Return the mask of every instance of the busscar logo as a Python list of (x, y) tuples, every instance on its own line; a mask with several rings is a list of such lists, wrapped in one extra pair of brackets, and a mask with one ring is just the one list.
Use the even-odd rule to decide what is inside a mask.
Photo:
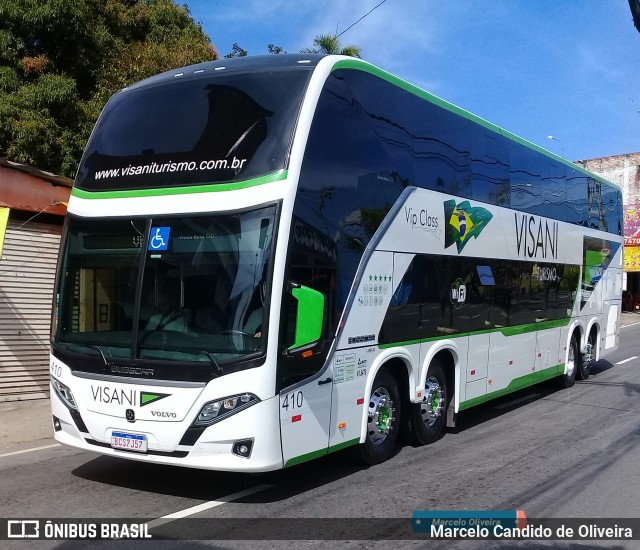
[(135, 367), (122, 365), (109, 364), (110, 369), (112, 373), (125, 374), (129, 375), (142, 376), (154, 376), (154, 369), (150, 368)]
[(375, 340), (375, 334), (371, 334), (369, 335), (358, 336), (352, 337), (348, 337), (348, 344), (354, 344), (370, 342)]
[(445, 239), (445, 249), (456, 243), (458, 253), (461, 253), (465, 246), (470, 241), (472, 237), (477, 238), (492, 218), (493, 216), (487, 209), (480, 207), (472, 207), (469, 201), (465, 200), (456, 205), (456, 201), (452, 199), (444, 202), (444, 211), (446, 224)]

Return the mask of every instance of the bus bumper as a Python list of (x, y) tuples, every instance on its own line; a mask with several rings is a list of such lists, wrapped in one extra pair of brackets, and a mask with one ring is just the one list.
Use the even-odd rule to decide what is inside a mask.
[[(141, 420), (129, 424), (121, 418), (107, 416), (86, 410), (71, 411), (50, 387), (52, 413), (58, 424), (54, 426), (54, 437), (60, 443), (81, 449), (115, 457), (133, 460), (201, 469), (240, 472), (262, 472), (275, 470), (283, 468), (280, 438), (279, 401), (276, 397), (262, 401), (234, 415), (206, 428), (191, 445), (179, 444), (191, 424), (192, 418), (181, 422), (157, 422)], [(111, 436), (113, 432), (145, 435), (148, 446), (147, 452), (141, 452), (115, 449), (111, 447)], [(250, 455), (246, 457), (238, 454), (238, 446), (250, 446)], [(166, 444), (168, 439), (176, 441), (169, 449)], [(162, 432), (162, 445), (159, 439)]]

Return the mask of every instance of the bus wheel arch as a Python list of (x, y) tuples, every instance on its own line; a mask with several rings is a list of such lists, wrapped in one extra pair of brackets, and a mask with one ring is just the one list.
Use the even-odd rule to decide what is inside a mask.
[(417, 403), (410, 403), (407, 408), (406, 417), (407, 421), (405, 431), (407, 440), (414, 445), (423, 445), (435, 442), (443, 435), (447, 422), (447, 413), (453, 399), (455, 384), (455, 370), (457, 362), (453, 350), (446, 348), (436, 352), (429, 362), (426, 372), (422, 378), (422, 400)]

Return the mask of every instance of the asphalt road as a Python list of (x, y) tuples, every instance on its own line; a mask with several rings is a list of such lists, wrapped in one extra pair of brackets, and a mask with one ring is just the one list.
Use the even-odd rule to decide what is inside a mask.
[[(393, 460), (369, 469), (350, 464), (340, 454), (267, 475), (244, 475), (192, 470), (118, 460), (59, 446), (16, 455), (0, 456), (0, 518), (32, 517), (47, 518), (136, 518), (171, 524), (167, 515), (178, 513), (199, 520), (184, 526), (186, 537), (192, 528), (225, 525), (223, 519), (243, 518), (241, 530), (248, 538), (270, 524), (262, 518), (297, 518), (277, 525), (299, 540), (309, 526), (334, 532), (361, 533), (363, 529), (389, 537), (395, 527), (388, 518), (410, 518), (415, 510), (524, 510), (528, 517), (577, 518), (640, 518), (640, 324), (623, 327), (620, 347), (615, 354), (595, 365), (590, 379), (564, 391), (549, 384), (528, 389), (462, 414), (457, 428), (448, 431), (443, 439), (430, 447), (401, 447)], [(640, 541), (566, 542), (426, 542), (422, 540), (382, 541), (198, 541), (36, 542), (10, 541), (5, 548), (184, 548), (424, 548), (562, 548), (578, 550), (595, 546), (613, 549), (640, 548)], [(304, 518), (345, 518), (314, 523), (296, 522)]]

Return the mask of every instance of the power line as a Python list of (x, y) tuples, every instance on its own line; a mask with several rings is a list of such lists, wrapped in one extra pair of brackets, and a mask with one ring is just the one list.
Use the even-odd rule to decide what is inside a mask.
[(385, 3), (388, 0), (382, 0), (382, 1), (365, 14), (339, 34), (336, 35), (336, 38), (340, 37), (341, 35), (345, 33), (354, 26), (366, 17), (381, 5)]

